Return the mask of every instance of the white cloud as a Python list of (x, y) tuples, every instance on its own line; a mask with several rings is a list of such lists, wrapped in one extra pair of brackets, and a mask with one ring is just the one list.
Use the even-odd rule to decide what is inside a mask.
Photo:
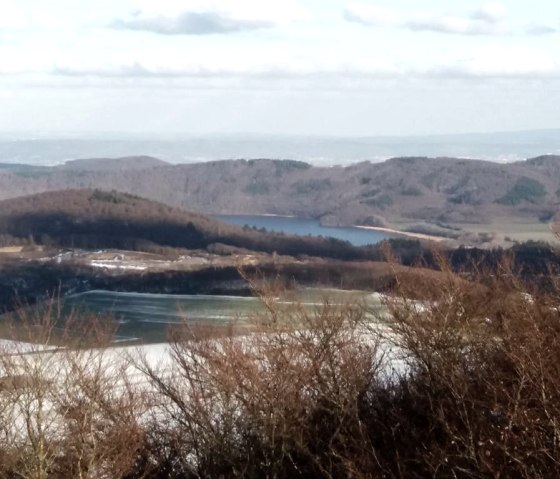
[(400, 20), (400, 16), (395, 11), (385, 8), (367, 4), (357, 3), (353, 3), (344, 10), (344, 17), (349, 21), (371, 26), (378, 25), (386, 25), (397, 24)]
[(238, 2), (210, 1), (203, 2), (189, 1), (178, 2), (168, 0), (157, 4), (144, 2), (140, 4), (140, 8), (131, 15), (125, 18), (118, 18), (111, 24), (114, 28), (147, 31), (160, 34), (175, 35), (196, 35), (228, 33), (265, 28), (270, 28), (284, 23), (288, 23), (306, 17), (306, 10), (294, 1), (288, 0), (280, 6), (277, 2), (266, 0), (260, 2), (244, 0)]
[(551, 77), (560, 75), (559, 65), (550, 55), (543, 51), (535, 48), (522, 47), (487, 46), (474, 50), (471, 55), (452, 66), (446, 66), (435, 70), (434, 73), (446, 74), (459, 76), (516, 78), (523, 77)]
[(173, 55), (163, 58), (145, 56), (133, 62), (128, 61), (124, 58), (98, 58), (88, 59), (70, 58), (58, 62), (50, 71), (59, 77), (110, 79), (127, 82), (136, 81), (166, 80), (179, 83), (183, 80), (209, 82), (218, 81), (222, 86), (234, 83), (260, 81), (274, 89), (283, 83), (288, 84), (293, 81), (309, 80), (310, 89), (328, 78), (329, 85), (344, 89), (349, 84), (368, 89), (370, 79), (425, 78), (453, 77), (458, 78), (537, 78), (560, 77), (560, 65), (547, 53), (534, 47), (480, 47), (462, 59), (437, 65), (427, 66), (398, 65), (383, 57), (344, 57), (344, 52), (333, 52), (330, 58), (320, 60), (311, 54), (295, 58), (287, 51), (276, 51), (272, 53), (265, 50), (248, 52), (246, 56), (234, 58), (226, 52), (221, 56), (194, 56), (186, 60)]
[(547, 35), (556, 33), (559, 31), (555, 28), (547, 25), (537, 24), (534, 24), (526, 26), (525, 30), (527, 34), (532, 35)]
[(516, 33), (532, 35), (538, 35), (548, 33), (554, 33), (556, 29), (543, 25), (517, 25), (509, 19), (506, 8), (500, 3), (491, 2), (483, 4), (476, 9), (465, 14), (434, 13), (424, 12), (401, 15), (394, 11), (363, 3), (352, 3), (344, 12), (344, 18), (349, 21), (368, 26), (393, 26), (414, 31), (424, 31), (448, 34), (469, 35), (486, 35), (490, 36), (507, 35)]
[(289, 51), (261, 49), (257, 48), (247, 52), (244, 56), (233, 56), (227, 50), (221, 54), (208, 55), (204, 52), (194, 54), (187, 59), (181, 58), (174, 53), (165, 57), (145, 55), (133, 61), (129, 61), (125, 58), (67, 58), (55, 62), (55, 66), (51, 68), (51, 72), (59, 76), (134, 79), (145, 79), (166, 78), (170, 79), (193, 78), (218, 78), (222, 79), (245, 78), (276, 79), (280, 80), (309, 77), (329, 76), (334, 77), (369, 76), (388, 77), (402, 73), (391, 61), (373, 56), (365, 58), (357, 56), (349, 57), (342, 52), (333, 52), (329, 58), (319, 59), (311, 53), (295, 57)]
[(125, 29), (147, 31), (160, 34), (173, 35), (181, 34), (188, 35), (197, 35), (227, 33), (264, 28), (271, 28), (274, 24), (270, 22), (245, 20), (232, 18), (217, 12), (186, 12), (174, 17), (166, 17), (162, 16), (154, 17), (147, 17), (140, 14), (132, 18), (116, 20), (112, 26), (119, 29)]
[(471, 17), (465, 17), (449, 15), (420, 15), (405, 22), (404, 26), (409, 29), (415, 31), (429, 31), (441, 33), (468, 35), (501, 35), (511, 33), (510, 28), (505, 24), (501, 22), (489, 22), (485, 20), (481, 20)]
[(50, 11), (38, 8), (31, 11), (20, 8), (8, 2), (3, 2), (0, 0), (0, 31), (9, 31), (11, 32), (56, 29), (64, 25), (64, 19), (58, 17)]
[(279, 23), (288, 22), (304, 18), (308, 15), (307, 10), (296, 0), (284, 0), (280, 3), (276, 0), (162, 0), (155, 2), (151, 0), (140, 0), (136, 2), (137, 10), (149, 16), (176, 16), (189, 11), (202, 11), (219, 12), (229, 17), (243, 19), (249, 21), (275, 21)]
[[(136, 0), (139, 11), (121, 19), (138, 21), (157, 20), (150, 28), (161, 33), (198, 33), (198, 37), (159, 35), (144, 35), (98, 28), (119, 15), (117, 8), (99, 11), (101, 21), (90, 28), (72, 28), (58, 31), (12, 34), (14, 42), (0, 44), (0, 73), (13, 77), (10, 82), (25, 76), (50, 75), (53, 82), (110, 84), (166, 83), (178, 85), (182, 83), (259, 84), (264, 89), (268, 80), (274, 89), (298, 81), (318, 84), (325, 79), (332, 85), (358, 85), (365, 88), (372, 79), (384, 78), (477, 77), (540, 77), (559, 76), (559, 56), (544, 38), (531, 40), (532, 47), (540, 45), (543, 50), (515, 48), (516, 43), (528, 43), (510, 35), (497, 40), (462, 38), (445, 45), (428, 36), (411, 44), (409, 34), (386, 30), (381, 33), (379, 43), (365, 44), (361, 27), (349, 28), (338, 15), (339, 25), (327, 24), (341, 12), (339, 6), (321, 18), (317, 13), (310, 19), (297, 1), (247, 0)], [(362, 3), (352, 3), (345, 13), (348, 20), (367, 24), (475, 35), (504, 33), (511, 24), (505, 11), (499, 4), (486, 4), (464, 16), (452, 15), (426, 15), (393, 11)], [(299, 20), (306, 22), (270, 32), (241, 35), (207, 37), (201, 33), (229, 32), (285, 24)], [(523, 25), (533, 33), (548, 33), (539, 25)], [(120, 7), (120, 13), (130, 10), (131, 3)], [(473, 46), (480, 46), (481, 50), (471, 53)], [(87, 15), (80, 8), (73, 14)], [(148, 29), (145, 24), (134, 28)], [(491, 48), (496, 42), (501, 48)]]
[(421, 14), (406, 21), (404, 25), (412, 30), (423, 30), (443, 33), (469, 35), (500, 35), (512, 32), (512, 28), (507, 19), (507, 12), (504, 6), (498, 3), (487, 3), (482, 5), (472, 12), (465, 15), (435, 14)]
[(482, 5), (476, 10), (472, 13), (471, 18), (475, 20), (479, 20), (488, 23), (497, 23), (504, 20), (507, 16), (507, 11), (505, 7), (501, 4), (497, 3), (487, 3)]
[[(425, 1), (353, 0), (94, 0), (0, 0), (0, 95), (3, 111), (11, 113), (0, 117), (2, 129), (26, 128), (129, 129), (212, 129), (218, 131), (251, 130), (313, 132), (323, 129), (326, 120), (329, 132), (405, 131), (443, 129), (493, 128), (520, 125), (557, 125), (560, 76), (560, 54), (548, 34), (560, 31), (557, 6), (552, 1), (531, 3), (518, 0)], [(450, 34), (425, 34), (411, 33), (412, 29)], [(122, 29), (106, 28), (114, 22)], [(372, 32), (363, 27), (368, 25), (377, 28)]]
[(538, 49), (525, 47), (510, 48), (500, 47), (486, 47), (477, 51), (473, 57), (467, 62), (468, 70), (476, 74), (526, 75), (543, 74), (551, 74), (557, 71), (557, 66), (554, 60), (546, 53)]

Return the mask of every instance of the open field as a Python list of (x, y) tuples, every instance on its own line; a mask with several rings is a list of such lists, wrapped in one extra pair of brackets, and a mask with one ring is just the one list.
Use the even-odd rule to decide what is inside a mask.
[(7, 253), (7, 254), (14, 253), (18, 253), (22, 252), (23, 248), (23, 246), (7, 246), (3, 247), (0, 247), (0, 254)]
[(413, 238), (432, 241), (439, 242), (444, 241), (449, 239), (441, 236), (430, 235), (421, 233), (417, 233), (390, 228), (383, 227), (357, 226), (357, 228), (383, 232)]
[(559, 239), (555, 235), (551, 229), (550, 224), (546, 223), (521, 219), (514, 221), (510, 219), (498, 219), (488, 224), (461, 224), (453, 225), (461, 228), (465, 231), (478, 235), (495, 234), (494, 242), (507, 245), (516, 242), (522, 242), (531, 240), (536, 241), (544, 241), (552, 243), (559, 243)]
[[(487, 223), (449, 223), (450, 232), (458, 233), (459, 237), (455, 240), (434, 234), (415, 233), (407, 230), (416, 228), (419, 224), (406, 221), (396, 221), (391, 223), (391, 227), (385, 228), (370, 227), (374, 229), (414, 238), (429, 240), (438, 242), (447, 241), (456, 244), (462, 244), (482, 246), (499, 246), (508, 247), (518, 242), (533, 241), (543, 241), (553, 244), (560, 244), (560, 240), (554, 233), (550, 223), (536, 221), (529, 218), (523, 218), (501, 217)], [(430, 224), (425, 224), (426, 229), (430, 230)], [(434, 231), (438, 229), (434, 224)]]

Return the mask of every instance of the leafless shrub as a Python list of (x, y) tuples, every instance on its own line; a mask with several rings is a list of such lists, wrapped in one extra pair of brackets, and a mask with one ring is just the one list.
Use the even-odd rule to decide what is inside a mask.
[[(60, 324), (61, 314), (55, 305), (51, 304), (44, 310), (23, 310), (7, 329), (13, 332), (14, 341), (5, 341), (0, 356), (0, 477), (34, 478), (108, 478), (119, 477), (130, 468), (142, 440), (142, 431), (137, 422), (143, 400), (129, 384), (124, 364), (106, 354), (106, 348), (112, 335), (112, 327), (92, 316), (69, 314), (64, 324)], [(84, 336), (78, 335), (75, 328)]]
[[(300, 305), (286, 308), (268, 294), (262, 297), (267, 311), (255, 318), (259, 331), (248, 335), (186, 342), (180, 337), (171, 338), (172, 368), (161, 371), (145, 361), (138, 365), (150, 379), (161, 401), (154, 418), (153, 428), (160, 430), (160, 438), (165, 438), (167, 447), (157, 447), (156, 453), (173, 450), (176, 458), (175, 468), (183, 474), (163, 476), (161, 469), (152, 473), (157, 477), (368, 477), (376, 467), (366, 431), (360, 419), (360, 397), (375, 379), (380, 362), (375, 339), (367, 331), (363, 309), (360, 305), (333, 305), (326, 302), (312, 312)], [(154, 457), (153, 461), (163, 464), (162, 468), (169, 468), (169, 457)]]
[(560, 473), (559, 424), (560, 416), (560, 336), (559, 297), (558, 293), (538, 296), (528, 294), (506, 264), (501, 264), (494, 272), (484, 274), (483, 283), (467, 282), (455, 277), (444, 267), (449, 279), (443, 285), (426, 283), (422, 287), (434, 289), (433, 301), (421, 303), (399, 299), (389, 305), (393, 313), (392, 334), (407, 361), (407, 372), (387, 395), (383, 412), (377, 404), (381, 419), (375, 445), (386, 445), (381, 455), (392, 463), (391, 470), (396, 477), (534, 478), (557, 477)]
[[(316, 307), (284, 303), (281, 288), (266, 289), (264, 281), (252, 281), (265, 306), (253, 319), (250, 327), (221, 329), (218, 335), (175, 329), (170, 339), (169, 353), (160, 364), (145, 356), (135, 360), (134, 371), (127, 362), (112, 362), (113, 357), (105, 348), (114, 330), (89, 318), (75, 318), (91, 325), (81, 331), (101, 342), (85, 342), (69, 332), (62, 334), (43, 315), (18, 330), (20, 351), (6, 348), (0, 352), (0, 478), (221, 478), (486, 478), (551, 478), (560, 477), (560, 300), (558, 292), (530, 293), (505, 261), (493, 270), (458, 276), (440, 259), (441, 272), (424, 276), (395, 274), (395, 289), (385, 302), (389, 315), (376, 316), (361, 304), (337, 304), (328, 298)], [(41, 345), (21, 341), (27, 333), (41, 339)]]

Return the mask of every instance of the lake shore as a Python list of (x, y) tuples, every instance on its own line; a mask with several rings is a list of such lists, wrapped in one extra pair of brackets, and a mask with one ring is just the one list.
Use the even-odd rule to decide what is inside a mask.
[(361, 226), (358, 225), (354, 227), (362, 229), (377, 231), (385, 233), (393, 234), (412, 238), (425, 240), (439, 242), (451, 239), (446, 237), (441, 236), (431, 235), (420, 233), (409, 232), (385, 227)]
[(380, 231), (369, 231), (351, 226), (346, 227), (334, 226), (328, 226), (321, 224), (320, 220), (316, 218), (308, 218), (288, 216), (270, 215), (216, 215), (215, 217), (227, 223), (242, 226), (246, 225), (258, 229), (263, 228), (269, 232), (282, 232), (287, 235), (291, 235), (323, 237), (330, 237), (349, 242), (355, 246), (362, 246), (374, 244), (389, 238), (392, 236)]

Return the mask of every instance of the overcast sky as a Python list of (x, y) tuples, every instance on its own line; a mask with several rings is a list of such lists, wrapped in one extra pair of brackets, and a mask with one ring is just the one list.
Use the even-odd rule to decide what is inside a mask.
[(35, 132), (110, 131), (160, 133), (244, 133), (335, 135), (429, 134), (560, 128), (560, 3), (556, 0), (516, 0), (482, 3), (471, 0), (107, 0), (0, 0), (0, 130)]

